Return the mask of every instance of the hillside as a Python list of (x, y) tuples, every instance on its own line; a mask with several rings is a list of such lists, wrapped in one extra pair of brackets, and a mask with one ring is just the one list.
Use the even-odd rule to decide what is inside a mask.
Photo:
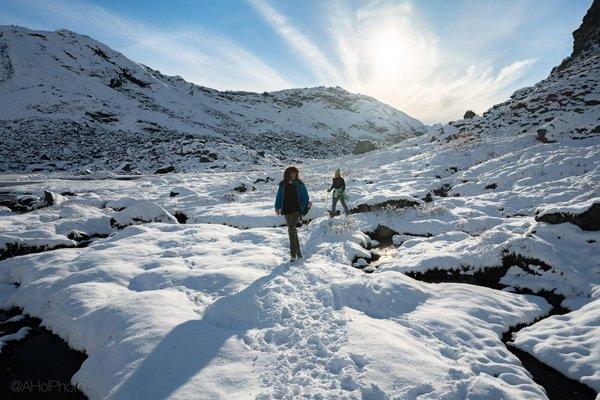
[(367, 140), (377, 145), (387, 145), (424, 132), (426, 127), (415, 119), (370, 97), (350, 93), (338, 87), (295, 89), (267, 93), (223, 92), (192, 84), (179, 77), (166, 76), (157, 71), (128, 59), (123, 55), (92, 39), (66, 30), (51, 32), (34, 31), (16, 26), (2, 26), (0, 31), (0, 130), (3, 140), (0, 146), (0, 170), (8, 171), (99, 169), (115, 170), (129, 163), (127, 168), (153, 172), (157, 168), (173, 165), (179, 170), (191, 171), (225, 166), (243, 168), (256, 164), (273, 163), (285, 158), (324, 157), (352, 152), (358, 141)]

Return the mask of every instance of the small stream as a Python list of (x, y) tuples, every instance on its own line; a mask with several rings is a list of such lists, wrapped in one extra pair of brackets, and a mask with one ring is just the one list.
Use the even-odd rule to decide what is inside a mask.
[[(560, 372), (538, 360), (528, 353), (517, 348), (511, 344), (513, 334), (524, 328), (550, 316), (568, 313), (569, 310), (561, 306), (564, 297), (553, 292), (543, 291), (534, 293), (526, 288), (514, 291), (520, 294), (533, 294), (544, 298), (548, 303), (552, 305), (552, 309), (548, 315), (529, 324), (521, 324), (511, 327), (502, 335), (502, 341), (510, 352), (518, 358), (525, 369), (531, 374), (534, 381), (544, 388), (550, 400), (596, 400), (597, 393), (585, 384), (567, 377)], [(510, 265), (524, 265), (528, 263), (538, 264), (543, 268), (547, 267), (537, 260), (527, 259), (518, 255), (508, 254), (503, 259), (502, 267), (484, 269), (473, 274), (465, 275), (459, 270), (430, 270), (423, 273), (410, 272), (405, 274), (414, 279), (429, 283), (462, 283), (488, 287), (493, 289), (500, 290), (505, 287), (500, 282)], [(394, 246), (392, 237), (398, 233), (387, 227), (380, 225), (373, 232), (364, 232), (373, 240), (380, 242), (376, 252), (372, 252), (372, 258), (367, 260), (369, 264), (378, 260), (384, 252)], [(356, 262), (356, 258), (352, 262), (352, 266)]]
[[(29, 399), (36, 398), (68, 400), (77, 400), (86, 399), (84, 394), (71, 384), (71, 378), (80, 368), (86, 357), (85, 353), (71, 349), (65, 341), (42, 326), (40, 320), (23, 314), (19, 309), (13, 308), (9, 310), (0, 310), (0, 336), (14, 333), (25, 327), (32, 328), (24, 339), (6, 342), (0, 353), (0, 398), (7, 399)], [(6, 322), (10, 317), (21, 316), (18, 321)]]

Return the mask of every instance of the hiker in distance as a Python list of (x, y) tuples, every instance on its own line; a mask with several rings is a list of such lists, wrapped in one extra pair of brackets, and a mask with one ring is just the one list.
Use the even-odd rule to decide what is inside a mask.
[(298, 258), (302, 258), (297, 231), (297, 224), (301, 217), (306, 214), (312, 205), (309, 199), (309, 195), (305, 185), (300, 179), (298, 169), (293, 166), (286, 168), (283, 175), (283, 179), (279, 184), (274, 206), (277, 214), (282, 214), (285, 218), (288, 229), (290, 244), (290, 253), (291, 257), (290, 261), (294, 261)]
[(340, 201), (344, 209), (345, 214), (348, 215), (349, 214), (349, 210), (346, 204), (346, 200), (348, 197), (345, 191), (346, 188), (344, 179), (341, 175), (340, 169), (337, 169), (333, 178), (331, 187), (327, 191), (329, 192), (333, 190), (332, 199), (332, 208), (330, 216), (332, 217), (335, 216), (336, 210), (337, 202)]

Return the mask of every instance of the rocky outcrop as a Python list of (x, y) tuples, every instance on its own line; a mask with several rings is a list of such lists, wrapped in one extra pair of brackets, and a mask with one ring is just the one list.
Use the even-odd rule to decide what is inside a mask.
[(574, 38), (572, 54), (567, 58), (557, 67), (553, 70), (553, 74), (560, 72), (572, 64), (575, 59), (588, 56), (592, 53), (597, 52), (600, 47), (600, 0), (594, 0), (594, 1), (584, 17), (581, 26), (573, 32), (573, 38)]

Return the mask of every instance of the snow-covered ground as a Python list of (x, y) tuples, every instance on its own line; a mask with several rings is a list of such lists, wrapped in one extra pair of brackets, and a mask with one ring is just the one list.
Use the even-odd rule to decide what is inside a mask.
[[(515, 346), (596, 391), (600, 390), (600, 88), (600, 37), (597, 24), (600, 2), (595, 1), (586, 27), (575, 35), (575, 51), (543, 82), (516, 92), (507, 102), (495, 106), (482, 116), (433, 127), (425, 134), (364, 155), (319, 160), (303, 159), (299, 166), (313, 203), (312, 222), (299, 230), (304, 261), (287, 262), (287, 237), (283, 218), (273, 213), (274, 194), (282, 172), (280, 165), (240, 163), (240, 172), (182, 173), (159, 175), (117, 176), (110, 172), (76, 176), (69, 174), (3, 174), (2, 185), (19, 199), (5, 203), (29, 212), (0, 211), (0, 305), (21, 307), (88, 357), (73, 380), (89, 398), (311, 398), (420, 399), (456, 398), (497, 399), (547, 399), (547, 395), (501, 340), (511, 326), (530, 325), (511, 336)], [(326, 190), (337, 167), (345, 175), (352, 215), (330, 219), (326, 212), (330, 199)], [(437, 280), (490, 276), (498, 278), (482, 286), (459, 283), (426, 283), (413, 278), (434, 275)], [(393, 246), (374, 253), (375, 242), (365, 233), (386, 231)], [(568, 313), (547, 317), (561, 306)]]
[(420, 283), (394, 270), (368, 276), (348, 265), (348, 246), (358, 240), (369, 240), (344, 219), (319, 219), (301, 231), (307, 260), (297, 264), (287, 262), (285, 228), (256, 228), (244, 230), (221, 225), (203, 224), (187, 225), (156, 223), (127, 227), (115, 235), (84, 248), (67, 249), (11, 258), (2, 262), (3, 282), (20, 282), (19, 289), (4, 288), (4, 304), (22, 306), (27, 313), (41, 317), (45, 325), (89, 356), (73, 379), (90, 398), (144, 398), (287, 397), (300, 394), (355, 398), (392, 394), (408, 397), (426, 395), (432, 398), (469, 395), (487, 398), (544, 398), (544, 393), (499, 339), (509, 326), (531, 321), (549, 312), (549, 305), (540, 297), (516, 295), (479, 287), (450, 284), (441, 287)]
[[(600, 143), (596, 137), (565, 144), (541, 144), (526, 136), (496, 138), (506, 144), (484, 162), (472, 163), (471, 149), (430, 142), (430, 137), (413, 138), (389, 150), (332, 160), (309, 161), (299, 166), (314, 203), (313, 222), (299, 230), (306, 261), (296, 264), (287, 263), (287, 237), (282, 218), (273, 213), (274, 193), (282, 171), (277, 168), (243, 172), (151, 175), (132, 180), (98, 179), (67, 179), (41, 175), (6, 175), (3, 179), (40, 182), (14, 188), (43, 197), (43, 189), (58, 193), (73, 192), (60, 204), (21, 214), (13, 213), (0, 219), (3, 243), (14, 237), (32, 245), (60, 243), (72, 247), (11, 258), (0, 262), (1, 281), (5, 283), (3, 306), (20, 306), (89, 357), (73, 379), (90, 398), (291, 397), (297, 395), (347, 398), (442, 398), (545, 398), (545, 393), (500, 340), (510, 326), (532, 322), (551, 311), (544, 298), (461, 284), (426, 284), (410, 278), (402, 272), (442, 268), (501, 268), (504, 255), (513, 253), (534, 261), (526, 271), (515, 264), (502, 280), (507, 287), (554, 290), (565, 297), (563, 305), (585, 315), (552, 318), (596, 319), (594, 294), (600, 287), (600, 234), (569, 223), (554, 225), (535, 220), (536, 212), (560, 201), (562, 211), (585, 212), (598, 198)], [(552, 326), (545, 320), (516, 334), (516, 345), (597, 390), (598, 362), (598, 326), (582, 324), (585, 336), (569, 329), (569, 320)], [(339, 167), (345, 172), (352, 209), (366, 203), (376, 209), (332, 219), (326, 216), (327, 191), (332, 172)], [(350, 266), (353, 257), (369, 257), (369, 237), (362, 232), (373, 231), (380, 223), (398, 232), (397, 246), (384, 252), (373, 275)], [(574, 334), (569, 349), (575, 347), (585, 356), (575, 357), (566, 350), (548, 350), (552, 344), (533, 346), (539, 335), (561, 336), (563, 331)], [(515, 176), (498, 178), (499, 165), (508, 165), (509, 158), (520, 166)], [(82, 248), (76, 248), (75, 233), (105, 236)], [(445, 183), (452, 187), (446, 197), (432, 195), (432, 202), (422, 200)], [(377, 209), (390, 200), (403, 201), (416, 207)], [(560, 163), (548, 164), (542, 161), (560, 153)], [(174, 215), (186, 215), (187, 224), (178, 224)], [(546, 272), (534, 263), (550, 266)], [(495, 181), (497, 189), (484, 189)]]

